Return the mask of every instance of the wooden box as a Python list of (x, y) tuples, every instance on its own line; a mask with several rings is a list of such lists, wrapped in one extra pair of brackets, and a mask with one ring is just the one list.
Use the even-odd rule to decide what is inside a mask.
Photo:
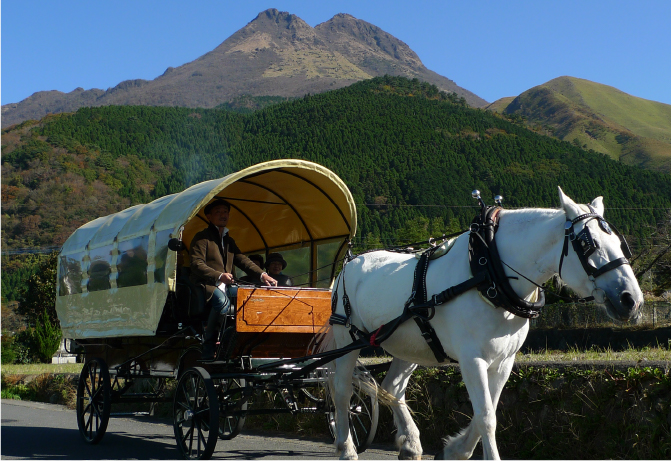
[(331, 314), (331, 290), (327, 289), (275, 287), (239, 287), (237, 293), (236, 326), (237, 332), (250, 333), (305, 333), (316, 334), (328, 321)]

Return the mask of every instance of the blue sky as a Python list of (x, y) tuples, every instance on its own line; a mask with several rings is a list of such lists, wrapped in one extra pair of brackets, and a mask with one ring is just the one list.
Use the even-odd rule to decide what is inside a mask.
[(572, 0), (442, 1), (350, 0), (326, 1), (244, 0), (240, 1), (106, 0), (3, 0), (1, 6), (1, 104), (18, 102), (35, 92), (56, 89), (67, 93), (78, 87), (107, 89), (124, 80), (137, 78), (154, 79), (170, 66), (175, 67), (193, 60), (213, 49), (267, 8), (275, 8), (295, 14), (312, 26), (328, 20), (338, 13), (347, 13), (377, 26), (408, 44), (428, 68), (452, 80), (490, 102), (505, 96), (513, 96), (559, 76), (568, 75), (607, 84), (635, 96), (671, 104), (671, 0), (618, 1)]

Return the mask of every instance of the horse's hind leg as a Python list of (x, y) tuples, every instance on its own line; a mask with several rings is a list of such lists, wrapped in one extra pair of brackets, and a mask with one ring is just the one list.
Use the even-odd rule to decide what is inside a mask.
[(349, 428), (349, 410), (353, 387), (353, 374), (359, 351), (354, 351), (346, 355), (335, 360), (334, 394), (334, 398), (336, 426), (336, 438), (335, 442), (337, 454), (339, 454), (341, 459), (358, 459), (357, 451), (352, 439)]
[(408, 381), (417, 365), (394, 358), (384, 380), (381, 385), (383, 389), (399, 400), (398, 404), (392, 405), (394, 421), (397, 428), (396, 442), (399, 448), (399, 459), (421, 459), (423, 450), (421, 444), (419, 436), (419, 431), (411, 416), (410, 412), (405, 404), (405, 394)]

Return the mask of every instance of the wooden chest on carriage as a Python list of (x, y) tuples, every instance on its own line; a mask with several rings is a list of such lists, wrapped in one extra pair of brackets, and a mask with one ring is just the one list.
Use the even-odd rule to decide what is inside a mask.
[(316, 334), (327, 323), (331, 313), (331, 291), (327, 289), (296, 288), (286, 287), (239, 287), (237, 294), (236, 319), (236, 328), (238, 332), (263, 333), (305, 333)]

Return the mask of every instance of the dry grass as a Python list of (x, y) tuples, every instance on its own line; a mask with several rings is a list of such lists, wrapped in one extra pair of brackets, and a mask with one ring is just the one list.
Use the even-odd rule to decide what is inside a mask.
[[(630, 348), (624, 351), (613, 351), (610, 347), (606, 348), (595, 347), (585, 350), (580, 350), (576, 348), (570, 348), (566, 351), (556, 350), (548, 350), (529, 353), (518, 352), (516, 359), (516, 363), (555, 362), (594, 361), (602, 362), (607, 361), (638, 362), (671, 362), (671, 349), (663, 347), (648, 347), (640, 349)], [(383, 363), (392, 360), (392, 356), (380, 356), (376, 357), (363, 357), (359, 360), (365, 365), (373, 365)]]
[(23, 364), (25, 365), (13, 364), (9, 365), (3, 364), (0, 369), (3, 375), (29, 375), (52, 374), (68, 374), (70, 373), (79, 374), (83, 366), (81, 363), (68, 363), (66, 364)]
[(520, 352), (517, 355), (516, 360), (518, 363), (551, 362), (594, 361), (622, 361), (626, 362), (653, 361), (657, 362), (662, 361), (671, 361), (671, 350), (662, 347), (637, 349), (631, 348), (624, 351), (614, 351), (610, 348), (605, 348), (593, 347), (588, 350), (579, 350), (575, 348), (571, 348), (567, 351), (548, 350), (525, 354)]

